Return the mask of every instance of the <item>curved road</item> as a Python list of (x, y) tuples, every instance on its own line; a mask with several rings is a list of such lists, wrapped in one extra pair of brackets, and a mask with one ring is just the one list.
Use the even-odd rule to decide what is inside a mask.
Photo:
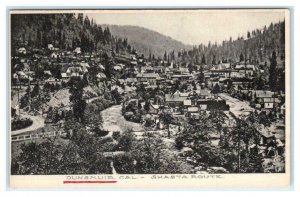
[[(122, 107), (121, 105), (115, 105), (113, 106), (108, 108), (102, 111), (101, 113), (103, 120), (103, 129), (108, 131), (111, 133), (108, 135), (112, 135), (112, 132), (116, 131), (120, 131), (122, 133), (127, 130), (131, 130), (134, 132), (139, 132), (143, 131), (143, 126), (142, 128), (141, 124), (128, 121), (124, 118), (121, 111)], [(27, 114), (22, 116), (22, 117), (26, 118), (30, 118), (33, 122), (34, 123), (30, 126), (26, 128), (13, 131), (11, 131), (11, 135), (18, 135), (27, 132), (35, 130), (41, 128), (45, 126), (44, 122), (44, 118), (40, 116), (32, 116)]]
[(27, 132), (31, 131), (44, 127), (44, 118), (43, 118), (39, 116), (23, 115), (22, 114), (22, 118), (28, 118), (32, 120), (33, 122), (34, 123), (30, 126), (26, 128), (13, 131), (11, 131), (11, 135), (17, 135)]

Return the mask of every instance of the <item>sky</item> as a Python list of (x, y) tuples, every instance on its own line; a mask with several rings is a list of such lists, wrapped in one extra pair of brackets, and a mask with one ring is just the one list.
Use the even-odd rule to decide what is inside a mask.
[(247, 32), (259, 28), (270, 25), (271, 22), (275, 23), (279, 21), (283, 21), (285, 17), (286, 19), (284, 10), (192, 10), (188, 11), (178, 10), (169, 11), (163, 10), (158, 10), (154, 11), (148, 10), (129, 10), (125, 11), (115, 10), (108, 11), (90, 11), (86, 14), (98, 24), (130, 25), (141, 26), (153, 30), (182, 42), (185, 44), (197, 45), (201, 43), (206, 44), (210, 41), (213, 43), (216, 42), (220, 43), (224, 40), (228, 40), (231, 36), (234, 40), (239, 36), (245, 36)]

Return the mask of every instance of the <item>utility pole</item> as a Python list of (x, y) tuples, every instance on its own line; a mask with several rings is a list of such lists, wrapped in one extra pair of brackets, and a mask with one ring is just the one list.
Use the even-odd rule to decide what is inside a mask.
[(29, 110), (30, 112), (31, 106), (31, 92), (30, 81), (30, 77), (28, 74), (28, 85), (29, 89), (28, 94), (28, 98), (29, 106), (28, 104)]
[(18, 76), (19, 87), (18, 90), (18, 105), (19, 117), (20, 115), (20, 93), (19, 92), (21, 88), (20, 79)]
[(247, 59), (246, 50), (247, 46), (246, 43), (246, 39), (245, 41), (245, 49), (244, 47), (245, 53), (245, 59), (244, 57), (245, 62), (245, 66), (244, 70), (245, 76), (246, 78), (246, 73), (247, 75), (246, 70), (246, 63)]
[[(240, 155), (240, 129), (238, 126), (238, 171), (240, 174), (240, 165), (241, 161), (239, 160), (241, 160)], [(238, 125), (239, 123), (239, 126), (241, 126), (239, 121)]]

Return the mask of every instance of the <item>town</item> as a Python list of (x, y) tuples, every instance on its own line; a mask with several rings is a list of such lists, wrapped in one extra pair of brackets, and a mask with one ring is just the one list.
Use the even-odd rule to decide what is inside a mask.
[[(239, 173), (285, 173), (285, 69), (282, 47), (274, 48), (270, 47), (268, 57), (254, 58), (254, 52), (249, 49), (252, 41), (264, 33), (258, 31), (248, 32), (247, 38), (239, 37), (236, 43), (244, 43), (236, 57), (217, 55), (219, 45), (209, 43), (209, 46), (194, 47), (189, 50), (183, 49), (177, 52), (167, 50), (160, 57), (152, 54), (143, 54), (129, 44), (126, 38), (115, 38), (107, 26), (98, 38), (97, 33), (100, 27), (81, 15), (65, 15), (63, 19), (70, 17), (76, 22), (82, 20), (83, 27), (95, 33), (94, 42), (83, 36), (80, 42), (74, 38), (69, 46), (59, 43), (51, 42), (38, 32), (37, 37), (40, 48), (35, 48), (28, 44), (27, 38), (22, 38), (27, 44), (13, 44), (11, 55), (11, 127), (12, 158), (11, 174), (176, 174)], [(285, 25), (282, 22), (262, 31), (267, 32)], [(66, 34), (61, 34), (58, 38), (64, 38)], [(209, 48), (211, 53), (205, 53)], [(221, 47), (226, 48), (226, 43)]]

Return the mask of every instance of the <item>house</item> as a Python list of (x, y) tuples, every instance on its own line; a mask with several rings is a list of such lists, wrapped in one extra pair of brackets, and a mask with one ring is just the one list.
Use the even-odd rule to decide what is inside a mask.
[(153, 72), (153, 67), (151, 66), (142, 66), (144, 67), (140, 67), (140, 72), (143, 73), (149, 73)]
[(149, 111), (147, 111), (151, 114), (158, 114), (160, 110), (160, 106), (159, 105), (155, 105), (151, 103), (149, 105)]
[(18, 49), (18, 53), (21, 54), (26, 54), (27, 52), (25, 48), (23, 47), (22, 47)]
[(81, 54), (81, 48), (80, 47), (76, 47), (73, 52), (76, 54)]
[(138, 61), (138, 63), (143, 63), (144, 61), (144, 59), (143, 58), (139, 58)]
[(103, 71), (105, 70), (105, 67), (101, 64), (100, 65), (99, 63), (98, 68)]
[(85, 67), (90, 68), (89, 64), (85, 62), (82, 62), (78, 64), (82, 67)]
[(231, 68), (231, 64), (229, 63), (222, 63), (222, 64), (226, 69), (230, 69)]
[(87, 73), (88, 72), (88, 68), (90, 68), (89, 64), (85, 62), (81, 62), (80, 64), (79, 62), (79, 65), (82, 69), (83, 73)]
[(192, 106), (192, 101), (189, 99), (187, 99), (183, 101), (183, 105), (186, 106)]
[(205, 89), (201, 89), (199, 93), (198, 94), (198, 98), (203, 99), (208, 99), (212, 97), (212, 95), (209, 90)]
[(54, 46), (52, 44), (48, 44), (47, 48), (51, 51), (55, 50), (54, 49)]
[(122, 69), (122, 67), (118, 65), (117, 65), (112, 68), (116, 71), (121, 71)]
[(280, 102), (278, 98), (263, 98), (263, 105), (264, 109), (272, 109), (278, 106), (276, 105), (280, 103)]
[(190, 74), (189, 69), (184, 67), (180, 67), (178, 70), (178, 72), (182, 75), (186, 75)]
[(128, 85), (132, 85), (136, 83), (137, 83), (137, 79), (135, 78), (128, 78), (124, 80), (125, 84)]
[(136, 61), (137, 59), (135, 54), (130, 54), (130, 59)]
[(280, 108), (280, 113), (283, 115), (285, 115), (285, 102)]
[(78, 67), (69, 67), (66, 73), (68, 74), (66, 75), (73, 76), (82, 76), (83, 75), (83, 71), (82, 68)]
[(52, 52), (54, 53), (51, 53), (50, 57), (54, 59), (58, 58), (58, 56), (59, 56), (57, 52)]
[(274, 92), (263, 90), (253, 90), (252, 92), (252, 96), (254, 100), (257, 100), (257, 102), (262, 103), (264, 98), (272, 98), (274, 96)]
[(253, 65), (236, 65), (234, 70), (233, 68), (233, 73), (232, 77), (238, 77), (253, 76), (255, 75), (257, 68)]
[(183, 93), (182, 93), (178, 90), (172, 94), (165, 94), (165, 101), (168, 106), (169, 104), (178, 106), (179, 105), (184, 105), (185, 102), (186, 106), (190, 106), (191, 104), (191, 100), (187, 99), (189, 98), (189, 94), (191, 94), (189, 92)]
[(238, 89), (243, 88), (248, 89), (248, 87), (252, 85), (253, 81), (254, 80), (250, 78), (246, 78), (245, 77), (241, 78), (231, 78), (232, 86), (235, 89), (240, 90)]
[(233, 71), (225, 69), (220, 70), (216, 70), (212, 69), (210, 71), (212, 76), (217, 76), (226, 78), (230, 78), (231, 76), (231, 72)]
[(143, 82), (147, 82), (150, 85), (156, 85), (156, 81), (160, 79), (160, 78), (159, 74), (155, 73), (143, 73), (141, 74), (137, 74), (136, 79), (137, 77), (137, 81), (143, 83)]
[(158, 73), (164, 73), (165, 71), (165, 67), (161, 66), (154, 66), (156, 67), (152, 67), (153, 72)]
[(97, 74), (96, 77), (99, 81), (103, 81), (107, 79), (106, 75), (103, 73), (101, 72)]
[(83, 72), (84, 73), (81, 67), (70, 66), (68, 65), (64, 65), (63, 67), (62, 65), (61, 71), (61, 75), (63, 79), (67, 79), (73, 76), (83, 76)]
[(133, 67), (137, 66), (138, 62), (136, 61), (130, 61), (130, 64), (128, 64), (132, 67)]
[(188, 98), (184, 96), (180, 96), (180, 94), (165, 94), (165, 101), (166, 105), (170, 105), (177, 106), (183, 105), (184, 100), (185, 100)]
[(125, 80), (123, 79), (118, 79), (118, 81), (120, 84), (124, 84), (125, 82)]
[(174, 80), (185, 81), (191, 79), (192, 77), (192, 75), (173, 75), (171, 76), (172, 80)]
[(125, 55), (123, 55), (117, 54), (115, 57), (115, 61), (118, 63), (126, 63), (126, 64), (130, 63), (131, 59), (129, 56)]
[(188, 112), (191, 113), (198, 113), (199, 112), (199, 108), (197, 107), (188, 107)]
[(214, 71), (221, 70), (219, 71), (226, 70), (227, 69), (225, 65), (223, 64), (217, 64), (219, 65), (214, 65), (210, 70), (210, 71)]
[(29, 72), (30, 71), (30, 67), (28, 63), (24, 62), (23, 65), (24, 68), (23, 69), (24, 72)]
[(166, 74), (170, 74), (173, 73), (173, 69), (168, 67), (166, 69), (165, 67), (165, 72)]
[(19, 79), (23, 81), (29, 81), (27, 80), (32, 81), (33, 81), (33, 78), (29, 76), (29, 75), (22, 71), (18, 71), (17, 74)]
[(207, 109), (207, 100), (199, 99), (197, 102), (199, 109), (199, 111), (206, 111)]
[(273, 108), (278, 106), (280, 102), (280, 101), (276, 96), (274, 93), (274, 92), (262, 90), (255, 90), (257, 91), (252, 91), (252, 95), (253, 101), (259, 104), (261, 104), (261, 107), (265, 109), (273, 109)]
[(49, 70), (44, 70), (44, 76), (49, 77), (53, 76), (52, 75), (51, 71)]
[(238, 70), (233, 69), (231, 72), (231, 77), (234, 78), (244, 78), (245, 76), (245, 72)]

